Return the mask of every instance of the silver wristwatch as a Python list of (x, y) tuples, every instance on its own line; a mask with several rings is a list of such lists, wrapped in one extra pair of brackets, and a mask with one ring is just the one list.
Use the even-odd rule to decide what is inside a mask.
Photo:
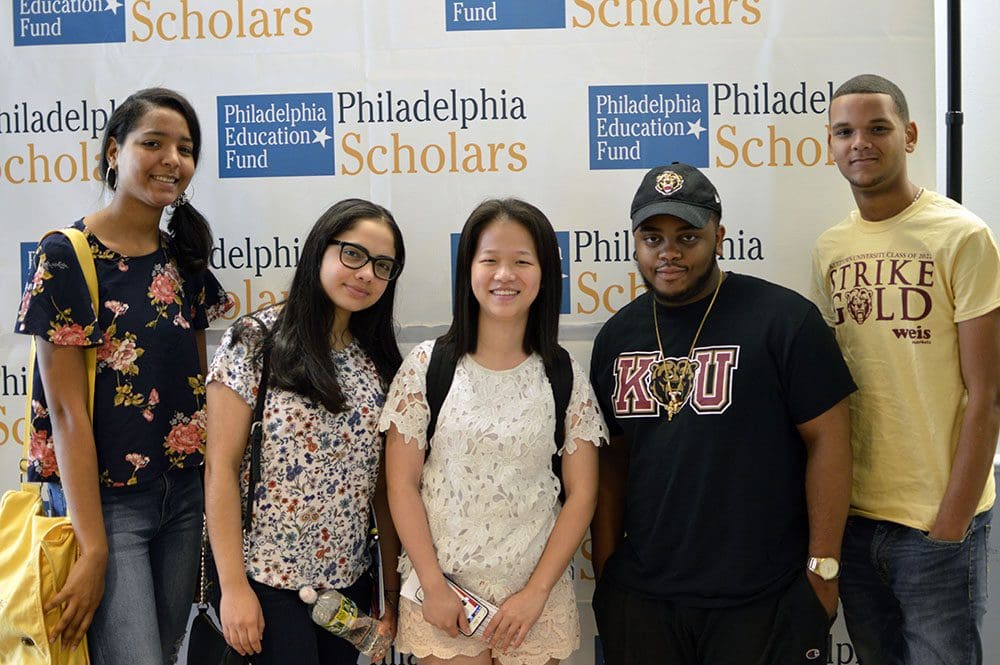
[(839, 576), (840, 568), (839, 562), (836, 558), (830, 557), (810, 557), (807, 562), (807, 569), (813, 572), (824, 580), (829, 581), (835, 579)]

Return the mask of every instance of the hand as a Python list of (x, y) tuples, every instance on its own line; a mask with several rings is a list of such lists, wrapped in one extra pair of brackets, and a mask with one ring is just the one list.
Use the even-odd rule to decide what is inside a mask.
[[(386, 602), (385, 611), (379, 622), (377, 631), (381, 635), (388, 636), (390, 644), (394, 640), (396, 635), (398, 622), (398, 615), (396, 607)], [(386, 652), (383, 651), (373, 654), (371, 659), (373, 664), (381, 662), (386, 657)]]
[(518, 648), (523, 642), (526, 636), (539, 617), (548, 599), (548, 592), (532, 587), (527, 587), (509, 597), (501, 604), (499, 611), (484, 631), (484, 637), (492, 647), (504, 652), (509, 648)]
[(928, 533), (928, 538), (938, 541), (957, 543), (963, 541), (965, 537), (971, 522), (963, 524), (949, 524), (943, 520), (936, 520), (934, 524)]
[(825, 609), (828, 617), (832, 619), (835, 615), (837, 611), (839, 600), (839, 584), (837, 579), (826, 581), (811, 571), (807, 571), (807, 578), (813, 588), (816, 595)]
[(452, 638), (456, 637), (460, 631), (466, 634), (471, 632), (460, 600), (457, 595), (441, 576), (440, 581), (429, 586), (423, 586), (424, 598), (422, 606), (422, 613), (425, 620), (432, 625), (444, 631)]
[(101, 554), (82, 554), (74, 563), (62, 588), (43, 606), (43, 613), (61, 607), (63, 612), (49, 637), (49, 642), (53, 643), (61, 637), (64, 644), (68, 644), (71, 649), (75, 649), (83, 639), (104, 593), (107, 562), (107, 552)]
[(220, 618), (224, 636), (228, 644), (241, 655), (246, 656), (260, 653), (262, 649), (261, 642), (265, 625), (258, 597), (247, 582), (230, 589), (223, 588), (220, 604)]

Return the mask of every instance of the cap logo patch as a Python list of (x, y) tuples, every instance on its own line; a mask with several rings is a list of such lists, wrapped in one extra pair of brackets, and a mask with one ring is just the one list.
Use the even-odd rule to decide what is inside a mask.
[(656, 179), (656, 183), (655, 187), (656, 191), (666, 196), (670, 196), (679, 191), (684, 186), (684, 178), (679, 174), (673, 171), (668, 170), (658, 175)]

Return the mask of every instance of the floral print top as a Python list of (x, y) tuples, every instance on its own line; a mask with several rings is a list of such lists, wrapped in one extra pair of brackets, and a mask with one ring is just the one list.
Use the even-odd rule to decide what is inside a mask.
[[(348, 409), (341, 413), (332, 413), (321, 404), (294, 392), (269, 385), (265, 402), (260, 478), (255, 490), (251, 532), (247, 536), (245, 562), (247, 574), (256, 581), (280, 589), (298, 589), (309, 584), (319, 589), (351, 586), (369, 567), (367, 540), (370, 502), (374, 495), (383, 442), (377, 426), (386, 394), (373, 361), (355, 342), (342, 351), (331, 351)], [(235, 391), (252, 409), (255, 404), (262, 366), (253, 359), (263, 331), (253, 319), (244, 316), (225, 333), (209, 369), (207, 382), (219, 381)], [(248, 486), (250, 449), (247, 445), (242, 464), (240, 495), (245, 498)], [(276, 319), (280, 308), (272, 307), (254, 315), (269, 328)], [(240, 328), (239, 342), (233, 340), (233, 331)]]
[[(205, 443), (205, 389), (194, 330), (203, 329), (235, 304), (209, 271), (193, 276), (181, 271), (173, 258), (168, 236), (161, 237), (161, 247), (150, 255), (132, 257), (119, 254), (105, 246), (78, 221), (72, 226), (85, 232), (95, 262), (100, 306), (96, 316), (83, 274), (70, 240), (60, 233), (45, 237), (35, 254), (33, 277), (25, 286), (15, 329), (17, 333), (39, 336), (57, 345), (98, 347), (93, 424), (100, 480), (103, 486), (118, 487), (140, 484), (155, 479), (171, 469), (201, 466)], [(58, 482), (59, 478), (44, 388), (37, 363), (34, 370), (28, 480)]]

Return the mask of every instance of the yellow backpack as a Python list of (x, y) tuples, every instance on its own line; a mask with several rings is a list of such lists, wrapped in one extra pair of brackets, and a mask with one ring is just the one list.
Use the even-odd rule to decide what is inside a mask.
[[(62, 648), (61, 639), (50, 645), (47, 637), (61, 617), (61, 607), (43, 613), (43, 604), (61, 589), (79, 553), (70, 517), (49, 517), (43, 513), (39, 483), (22, 483), (21, 490), (7, 490), (0, 501), (0, 665), (89, 665), (90, 659), (85, 638), (76, 649)], [(48, 233), (63, 233), (71, 240), (89, 288), (95, 314), (98, 310), (97, 278), (93, 259), (85, 235), (77, 229), (69, 228)], [(93, 418), (93, 395), (96, 370), (96, 349), (92, 347), (85, 351), (89, 383), (89, 409)], [(26, 421), (30, 430), (31, 388), (35, 351), (33, 339), (28, 373), (29, 386), (26, 398), (29, 415)], [(21, 472), (26, 472), (30, 434), (28, 430), (25, 437)]]

